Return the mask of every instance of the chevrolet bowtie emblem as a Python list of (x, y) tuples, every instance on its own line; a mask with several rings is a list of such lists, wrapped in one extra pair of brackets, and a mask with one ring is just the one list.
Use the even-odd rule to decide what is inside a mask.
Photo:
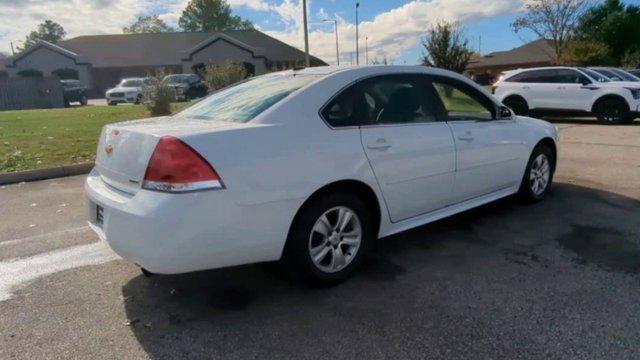
[(111, 155), (111, 154), (113, 151), (113, 146), (111, 144), (107, 144), (105, 147), (105, 153), (106, 151), (107, 155)]

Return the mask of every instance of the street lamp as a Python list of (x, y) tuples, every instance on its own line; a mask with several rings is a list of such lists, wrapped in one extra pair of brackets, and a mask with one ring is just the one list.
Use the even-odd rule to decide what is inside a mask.
[(334, 24), (335, 39), (336, 45), (336, 54), (337, 64), (339, 67), (340, 63), (340, 58), (338, 40), (338, 25), (337, 20), (324, 19), (321, 21), (326, 22), (333, 22)]
[(370, 64), (369, 63), (368, 52), (368, 37), (365, 37), (365, 53), (366, 65)]
[(356, 65), (359, 65), (359, 48), (358, 39), (359, 35), (358, 30), (358, 14), (359, 2), (356, 2)]
[(306, 67), (310, 67), (309, 46), (308, 33), (307, 12), (307, 1), (303, 0), (303, 17), (304, 31), (305, 53), (305, 65)]

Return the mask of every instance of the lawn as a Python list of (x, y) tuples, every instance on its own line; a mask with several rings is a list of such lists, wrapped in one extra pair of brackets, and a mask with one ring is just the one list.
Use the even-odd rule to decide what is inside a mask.
[[(147, 109), (141, 105), (124, 106), (89, 106), (58, 109), (27, 110), (15, 111), (0, 111), (0, 173), (51, 167), (89, 162), (94, 160), (98, 139), (101, 129), (105, 124), (134, 119), (149, 117)], [(177, 103), (172, 105), (175, 111), (186, 107), (189, 103)]]

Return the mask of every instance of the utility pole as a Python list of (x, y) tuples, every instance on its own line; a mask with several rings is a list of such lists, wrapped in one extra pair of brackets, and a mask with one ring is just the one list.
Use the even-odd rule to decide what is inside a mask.
[(10, 44), (11, 48), (12, 56), (15, 56), (14, 45), (13, 47), (13, 43), (11, 40)]
[(308, 33), (307, 12), (307, 2), (308, 1), (304, 0), (302, 1), (303, 5), (303, 17), (304, 31), (305, 53), (305, 65), (306, 67), (310, 67), (309, 46)]
[(365, 37), (365, 55), (366, 65), (370, 64), (369, 63), (368, 52), (368, 37)]
[(333, 22), (334, 24), (335, 39), (336, 47), (336, 56), (337, 64), (339, 67), (340, 63), (340, 58), (338, 40), (338, 25), (337, 20), (334, 20), (324, 19), (323, 22)]
[(359, 46), (358, 41), (359, 41), (358, 22), (358, 14), (359, 2), (357, 2), (356, 5), (356, 48), (356, 65), (359, 65)]
[(478, 53), (481, 54), (482, 41), (482, 37), (483, 36), (479, 35), (478, 40)]

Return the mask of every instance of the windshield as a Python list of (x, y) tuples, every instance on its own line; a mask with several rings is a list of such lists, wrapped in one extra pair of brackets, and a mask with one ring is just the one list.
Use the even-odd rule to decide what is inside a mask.
[(586, 74), (594, 80), (598, 82), (610, 82), (610, 79), (592, 70), (584, 68), (577, 68), (581, 71)]
[(640, 82), (640, 78), (637, 77), (632, 74), (620, 69), (612, 69), (610, 70), (616, 74), (625, 81), (638, 82)]
[(122, 87), (140, 87), (143, 85), (143, 81), (138, 79), (126, 79), (122, 81), (120, 85)]
[(613, 72), (606, 69), (591, 69), (594, 71), (600, 74), (605, 76), (611, 80), (614, 81), (618, 81), (622, 80), (618, 75)]
[(190, 81), (189, 80), (188, 76), (182, 75), (168, 75), (163, 79), (163, 83), (174, 84), (184, 83), (188, 83)]
[(289, 74), (283, 74), (265, 75), (248, 80), (219, 91), (189, 108), (177, 114), (177, 116), (206, 120), (241, 122), (249, 121), (293, 92), (319, 78), (319, 75), (295, 75)]

